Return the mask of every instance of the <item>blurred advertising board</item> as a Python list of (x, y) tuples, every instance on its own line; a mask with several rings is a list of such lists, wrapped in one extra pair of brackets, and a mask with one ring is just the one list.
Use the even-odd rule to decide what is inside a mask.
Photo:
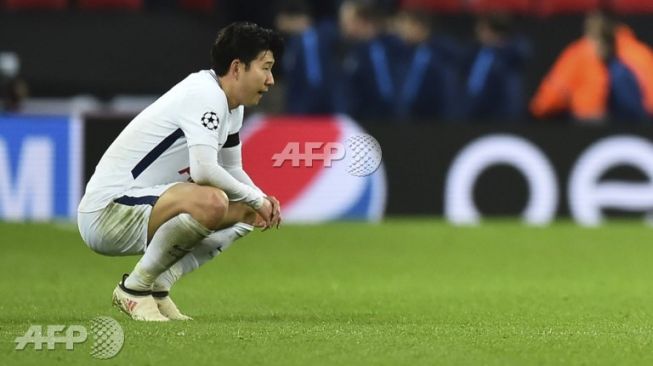
[(0, 220), (48, 220), (56, 218), (71, 218), (75, 217), (81, 189), (81, 169), (83, 159), (81, 137), (81, 123), (73, 118), (56, 116), (48, 117), (1, 115), (0, 120)]
[(558, 217), (569, 217), (580, 224), (590, 226), (599, 224), (611, 216), (653, 219), (653, 131), (647, 126), (594, 126), (533, 124), (517, 126), (455, 125), (368, 126), (368, 130), (380, 141), (389, 182), (388, 214), (420, 214), (439, 215), (456, 224), (475, 224), (488, 216), (521, 217), (526, 224), (545, 225)]

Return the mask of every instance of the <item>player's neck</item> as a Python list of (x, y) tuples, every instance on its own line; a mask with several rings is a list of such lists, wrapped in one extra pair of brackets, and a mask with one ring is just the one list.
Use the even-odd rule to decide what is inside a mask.
[(228, 107), (230, 111), (236, 108), (240, 105), (234, 97), (233, 88), (227, 77), (217, 77), (218, 84), (223, 91), (227, 99)]

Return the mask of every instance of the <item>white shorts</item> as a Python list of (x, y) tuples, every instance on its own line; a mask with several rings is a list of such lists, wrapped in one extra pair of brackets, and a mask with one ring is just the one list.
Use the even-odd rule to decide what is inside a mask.
[(113, 256), (143, 254), (147, 246), (147, 232), (150, 215), (153, 207), (157, 200), (164, 192), (177, 183), (171, 183), (152, 187), (131, 189), (127, 191), (120, 197), (113, 200), (104, 209), (92, 212), (78, 212), (78, 225), (81, 236), (87, 245), (97, 253)]

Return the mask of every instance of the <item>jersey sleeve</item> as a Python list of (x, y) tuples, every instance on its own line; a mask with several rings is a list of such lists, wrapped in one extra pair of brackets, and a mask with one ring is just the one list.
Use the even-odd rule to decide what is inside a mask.
[(222, 167), (218, 163), (218, 151), (212, 147), (204, 146), (194, 146), (189, 149), (190, 170), (192, 178), (196, 183), (210, 185), (222, 189), (232, 201), (242, 201), (257, 210), (263, 205), (265, 197), (263, 193), (255, 187), (242, 182), (238, 180)]
[(224, 118), (227, 107), (225, 102), (216, 97), (217, 94), (214, 89), (212, 94), (209, 90), (203, 90), (199, 88), (194, 90), (189, 91), (183, 101), (178, 118), (180, 127), (183, 132), (187, 142), (188, 147), (199, 145), (207, 145), (215, 148), (219, 148), (219, 139), (218, 128), (220, 124), (225, 122)]

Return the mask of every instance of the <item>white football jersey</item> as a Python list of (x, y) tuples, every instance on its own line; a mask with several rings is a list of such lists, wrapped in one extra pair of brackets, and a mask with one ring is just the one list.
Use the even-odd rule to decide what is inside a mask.
[(122, 196), (125, 191), (135, 188), (142, 188), (188, 180), (190, 176), (189, 171), (189, 147), (195, 145), (208, 145), (220, 150), (227, 140), (228, 136), (237, 133), (242, 126), (243, 114), (243, 105), (230, 111), (225, 94), (220, 87), (216, 77), (212, 70), (205, 70), (192, 74), (176, 85), (133, 119), (105, 152), (87, 186), (79, 207), (79, 212), (90, 212), (102, 209), (114, 199)]

